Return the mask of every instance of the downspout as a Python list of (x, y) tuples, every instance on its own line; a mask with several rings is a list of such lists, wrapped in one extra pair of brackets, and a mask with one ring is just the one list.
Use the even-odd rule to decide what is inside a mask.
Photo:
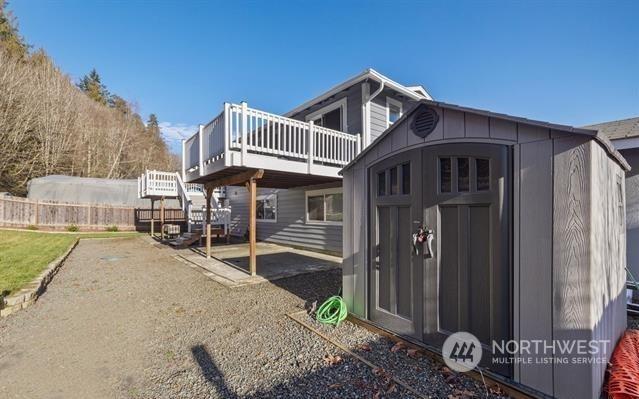
[(373, 93), (369, 95), (365, 101), (364, 106), (364, 116), (365, 122), (363, 128), (364, 136), (362, 140), (364, 144), (362, 149), (366, 147), (371, 143), (370, 120), (370, 105), (371, 101), (381, 93), (384, 89), (385, 85), (385, 81), (382, 79), (378, 80), (380, 85), (378, 89)]

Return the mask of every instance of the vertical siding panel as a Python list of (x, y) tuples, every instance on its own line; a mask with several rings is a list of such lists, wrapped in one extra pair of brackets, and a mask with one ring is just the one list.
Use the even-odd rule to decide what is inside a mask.
[[(551, 139), (534, 143), (520, 145), (519, 222), (516, 226), (519, 228), (520, 247), (519, 251), (520, 273), (519, 302), (520, 340), (531, 340), (540, 339), (550, 342), (552, 338), (552, 289), (553, 187), (553, 145)], [(521, 364), (520, 369), (520, 382), (539, 390), (549, 395), (553, 394), (552, 378), (553, 374), (552, 365), (540, 364)], [(535, 353), (529, 356), (535, 358)]]
[(519, 143), (524, 143), (542, 140), (548, 140), (550, 137), (550, 129), (545, 128), (523, 124), (518, 124), (518, 139)]
[(368, 186), (367, 169), (362, 167), (358, 168), (354, 170), (354, 182), (358, 183), (354, 185), (353, 192), (353, 223), (354, 227), (353, 238), (353, 256), (354, 262), (353, 266), (355, 279), (354, 284), (355, 293), (353, 303), (352, 313), (363, 318), (367, 317), (368, 293), (367, 280), (368, 282), (368, 265), (367, 261), (368, 239)]
[(444, 108), (443, 113), (444, 119), (439, 123), (442, 123), (443, 121), (444, 139), (459, 138), (464, 138), (464, 113), (460, 111), (445, 109)]
[[(574, 137), (554, 140), (554, 176), (553, 277), (553, 339), (558, 340), (588, 340), (592, 337), (590, 321), (590, 291), (591, 279), (589, 270), (590, 266), (590, 192), (591, 188), (589, 172), (591, 159), (587, 144), (588, 138)], [(555, 364), (554, 369), (554, 395), (558, 397), (585, 398), (592, 398), (592, 377), (589, 365), (569, 364)]]
[(343, 231), (343, 253), (342, 272), (343, 274), (342, 295), (347, 305), (347, 309), (353, 309), (354, 293), (354, 251), (353, 230), (358, 225), (354, 223), (354, 210), (355, 208), (353, 198), (354, 183), (353, 174), (353, 169), (350, 169), (343, 174), (343, 218), (344, 222)]
[(489, 118), (490, 137), (494, 139), (517, 141), (517, 124), (513, 122), (505, 120), (493, 118)]
[(489, 118), (485, 116), (468, 113), (465, 113), (465, 129), (466, 137), (471, 138), (489, 138)]

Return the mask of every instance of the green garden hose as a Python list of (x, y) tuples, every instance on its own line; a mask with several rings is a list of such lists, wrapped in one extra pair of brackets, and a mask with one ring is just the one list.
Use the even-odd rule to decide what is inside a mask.
[(317, 321), (324, 324), (331, 324), (338, 326), (342, 321), (346, 319), (347, 315), (347, 308), (341, 296), (333, 296), (328, 299), (321, 305), (317, 311), (316, 316)]

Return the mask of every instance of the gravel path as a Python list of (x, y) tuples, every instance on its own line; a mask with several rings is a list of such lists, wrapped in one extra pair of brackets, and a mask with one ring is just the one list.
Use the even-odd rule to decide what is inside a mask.
[[(339, 271), (312, 274), (236, 289), (228, 289), (206, 278), (199, 272), (171, 258), (166, 250), (155, 249), (141, 238), (121, 240), (83, 240), (73, 252), (39, 301), (34, 305), (8, 318), (0, 320), (0, 398), (132, 397), (136, 398), (263, 397), (307, 397), (350, 398), (372, 396), (380, 388), (385, 388), (383, 378), (374, 375), (368, 367), (342, 353), (333, 346), (286, 317), (287, 313), (302, 309), (308, 303), (335, 293), (341, 282)], [(342, 361), (332, 366), (323, 359), (325, 355), (340, 356)], [(405, 392), (397, 388), (383, 397), (411, 397)]]

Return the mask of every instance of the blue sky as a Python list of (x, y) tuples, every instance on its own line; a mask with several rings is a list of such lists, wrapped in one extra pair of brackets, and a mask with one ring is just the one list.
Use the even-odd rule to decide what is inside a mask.
[(35, 48), (43, 47), (66, 73), (76, 79), (95, 67), (110, 90), (135, 103), (144, 118), (155, 112), (175, 150), (181, 135), (190, 135), (198, 123), (204, 123), (220, 112), (224, 101), (248, 101), (250, 106), (281, 114), (370, 66), (403, 84), (422, 84), (436, 100), (559, 123), (579, 125), (639, 115), (639, 1), (598, 2), (396, 1), (267, 1), (180, 2), (126, 1), (55, 1), (13, 0), (9, 6), (18, 20), (20, 31)]

